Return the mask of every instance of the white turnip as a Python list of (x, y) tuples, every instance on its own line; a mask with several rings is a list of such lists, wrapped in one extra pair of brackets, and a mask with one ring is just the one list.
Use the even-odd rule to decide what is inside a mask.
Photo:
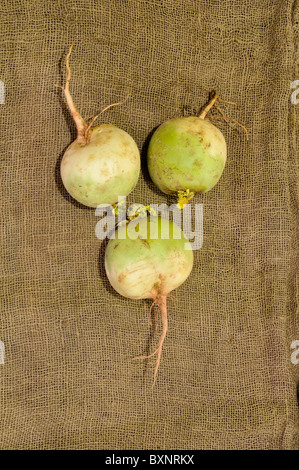
[(171, 291), (177, 288), (188, 278), (193, 266), (193, 254), (190, 244), (179, 227), (171, 221), (158, 217), (151, 216), (134, 220), (127, 225), (118, 227), (115, 233), (115, 238), (110, 239), (107, 246), (105, 256), (105, 266), (108, 279), (115, 290), (124, 297), (135, 299), (152, 299), (153, 303), (157, 305), (161, 313), (162, 329), (157, 349), (148, 356), (140, 356), (141, 359), (157, 355), (154, 378), (155, 383), (163, 346), (168, 327), (167, 316), (167, 298)]
[[(69, 89), (70, 74), (69, 59), (72, 47), (66, 57), (67, 77), (64, 92), (67, 103), (77, 128), (77, 138), (67, 149), (62, 159), (60, 168), (62, 181), (69, 194), (80, 203), (90, 207), (96, 207), (101, 204), (113, 204), (117, 202), (119, 196), (126, 196), (133, 190), (137, 183), (140, 170), (140, 154), (134, 139), (126, 132), (111, 124), (103, 124), (93, 127), (91, 126), (99, 115), (93, 117), (90, 123), (82, 118), (74, 104)], [(103, 111), (114, 105), (109, 105)]]

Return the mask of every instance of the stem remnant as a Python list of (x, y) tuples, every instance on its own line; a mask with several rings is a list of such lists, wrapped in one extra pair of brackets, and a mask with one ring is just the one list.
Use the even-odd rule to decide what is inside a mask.
[(244, 131), (245, 132), (247, 141), (249, 140), (248, 132), (246, 126), (240, 123), (236, 120), (230, 117), (224, 116), (225, 115), (218, 116), (220, 115), (214, 115), (211, 120), (216, 119), (224, 119), (227, 123), (228, 121), (228, 120), (233, 122), (241, 127)]
[(209, 101), (208, 103), (200, 114), (199, 117), (199, 118), (203, 119), (205, 118), (207, 114), (213, 106), (218, 98), (218, 94), (215, 90), (212, 94), (212, 96)]

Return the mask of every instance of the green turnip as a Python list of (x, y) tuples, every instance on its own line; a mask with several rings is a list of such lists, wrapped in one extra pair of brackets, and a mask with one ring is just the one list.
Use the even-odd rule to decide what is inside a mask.
[[(67, 103), (77, 128), (77, 138), (67, 149), (62, 159), (60, 168), (62, 181), (67, 191), (75, 200), (89, 207), (96, 207), (101, 204), (113, 204), (117, 202), (119, 196), (126, 196), (133, 190), (137, 183), (140, 170), (140, 153), (134, 140), (127, 132), (111, 124), (103, 124), (93, 127), (91, 126), (99, 115), (93, 117), (90, 123), (82, 118), (74, 104), (69, 89), (70, 74), (69, 59), (72, 47), (66, 57), (67, 77), (64, 92)], [(114, 104), (105, 108), (102, 112), (114, 105)]]
[(113, 237), (109, 240), (105, 254), (105, 267), (108, 279), (115, 290), (123, 296), (132, 299), (152, 299), (152, 306), (156, 304), (161, 312), (162, 330), (157, 349), (148, 356), (139, 356), (138, 358), (143, 359), (157, 355), (154, 377), (155, 384), (163, 346), (168, 327), (167, 316), (167, 298), (172, 291), (178, 287), (188, 278), (193, 266), (193, 253), (190, 244), (179, 227), (171, 221), (160, 217), (149, 216), (136, 219), (126, 225), (118, 227)]
[(221, 177), (225, 166), (227, 154), (226, 141), (221, 131), (210, 122), (204, 118), (217, 99), (216, 92), (199, 117), (195, 116), (173, 118), (160, 125), (151, 138), (148, 149), (148, 167), (151, 178), (155, 184), (163, 193), (178, 195), (178, 204), (181, 208), (197, 193), (205, 193), (214, 187)]

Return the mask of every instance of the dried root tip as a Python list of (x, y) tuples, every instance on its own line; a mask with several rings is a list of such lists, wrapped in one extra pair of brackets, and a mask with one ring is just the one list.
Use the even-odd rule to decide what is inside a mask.
[(161, 358), (163, 344), (167, 333), (168, 328), (167, 311), (166, 297), (165, 295), (160, 298), (161, 299), (156, 299), (152, 305), (152, 306), (156, 303), (158, 304), (161, 311), (162, 327), (162, 331), (159, 339), (159, 343), (157, 348), (154, 352), (147, 356), (140, 356), (133, 358), (136, 359), (147, 359), (154, 356), (154, 355), (158, 355), (157, 356), (156, 364), (154, 374), (153, 386), (155, 385)]
[[(215, 103), (215, 100), (211, 107), (210, 105), (211, 103), (213, 99), (212, 99), (203, 112), (200, 116), (201, 118), (203, 113), (205, 113), (205, 115), (203, 116), (206, 116), (207, 112), (206, 114), (205, 112), (209, 106), (208, 112), (214, 104), (215, 104), (215, 108), (217, 109), (220, 114), (221, 115), (214, 115), (208, 118), (208, 119), (212, 121), (214, 119), (223, 119), (226, 123), (230, 123), (228, 122), (231, 121), (235, 123), (241, 127), (244, 131), (246, 135), (246, 139), (249, 140), (247, 128), (236, 120), (230, 117), (226, 116), (218, 104), (217, 106)], [(232, 105), (236, 105), (237, 107), (237, 103), (224, 100), (218, 97), (218, 101), (221, 102)]]
[(193, 197), (194, 197), (195, 193), (190, 191), (188, 188), (186, 191), (178, 191), (178, 199), (177, 206), (179, 209), (183, 209)]
[(217, 116), (213, 116), (211, 120), (216, 119), (222, 119), (226, 121), (226, 122), (231, 121), (240, 126), (244, 131), (246, 135), (246, 139), (248, 142), (249, 138), (247, 128), (242, 124), (240, 123), (236, 120), (230, 117), (229, 117), (222, 115), (215, 115)]
[[(121, 102), (114, 103), (107, 106), (98, 114), (96, 115), (90, 116), (87, 118), (84, 121), (87, 127), (86, 128), (84, 135), (85, 139), (88, 140), (88, 134), (93, 124), (98, 118), (100, 115), (110, 108), (114, 106), (120, 105), (124, 103), (128, 98), (127, 98)], [(90, 123), (87, 126), (87, 121), (91, 120), (89, 119), (92, 119)]]
[(218, 101), (221, 102), (232, 105), (238, 106), (238, 105), (237, 103), (225, 100), (219, 97), (218, 96)]
[(95, 116), (94, 116), (92, 120), (87, 127), (85, 131), (84, 136), (86, 140), (87, 143), (88, 141), (89, 132), (93, 124), (99, 116), (99, 114)]
[(115, 103), (111, 104), (107, 106), (101, 111), (97, 117), (101, 114), (103, 113), (110, 108), (116, 106), (124, 104), (129, 98), (129, 95), (127, 98), (122, 101)]
[(208, 103), (200, 114), (199, 117), (200, 118), (204, 120), (207, 114), (213, 106), (218, 98), (218, 93), (215, 91), (210, 94), (211, 97)]

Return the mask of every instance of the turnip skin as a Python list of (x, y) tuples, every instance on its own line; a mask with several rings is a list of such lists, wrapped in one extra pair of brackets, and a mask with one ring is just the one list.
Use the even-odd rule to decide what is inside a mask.
[(127, 195), (133, 190), (137, 183), (140, 170), (140, 157), (138, 148), (131, 136), (121, 129), (111, 124), (103, 124), (89, 129), (89, 140), (88, 144), (81, 144), (76, 140), (69, 146), (64, 155), (61, 164), (61, 177), (64, 185), (69, 194), (80, 203), (90, 207), (96, 207), (100, 204), (114, 204), (117, 200), (119, 195)]
[(184, 191), (188, 190), (192, 193), (205, 193), (214, 187), (219, 180), (223, 172), (225, 166), (227, 154), (226, 140), (220, 130), (208, 121), (200, 117), (195, 117), (191, 116), (171, 119), (160, 125), (151, 138), (148, 149), (148, 167), (151, 178), (155, 184), (163, 193), (170, 194), (176, 194), (180, 191)]
[[(178, 287), (187, 279), (191, 272), (193, 264), (193, 254), (190, 244), (184, 236), (180, 228), (175, 224), (165, 219), (150, 216), (139, 221), (138, 238), (132, 239), (136, 228), (131, 224), (119, 227), (115, 234), (115, 239), (110, 239), (106, 248), (105, 259), (105, 267), (108, 279), (116, 291), (123, 296), (133, 299), (144, 299), (148, 298), (153, 300), (151, 309), (156, 303), (161, 314), (162, 328), (157, 349), (148, 356), (139, 356), (134, 359), (145, 359), (157, 355), (153, 385), (155, 384), (164, 342), (168, 328), (167, 309), (167, 297), (171, 291)], [(150, 230), (154, 225), (158, 231), (158, 238), (151, 237)]]
[[(139, 237), (133, 241), (129, 236), (136, 230), (129, 225), (118, 228), (115, 239), (110, 239), (106, 249), (105, 258), (106, 273), (111, 284), (117, 292), (126, 297), (136, 299), (152, 298), (154, 300), (158, 297), (165, 296), (178, 287), (187, 279), (192, 269), (193, 261), (193, 253), (191, 249), (185, 249), (185, 244), (190, 245), (179, 227), (171, 221), (158, 217), (148, 217), (140, 220), (139, 225)], [(157, 225), (159, 235), (159, 239), (151, 239), (149, 231), (149, 225)], [(169, 226), (169, 240), (160, 238), (166, 235)], [(180, 239), (175, 239), (174, 236), (180, 236)]]

